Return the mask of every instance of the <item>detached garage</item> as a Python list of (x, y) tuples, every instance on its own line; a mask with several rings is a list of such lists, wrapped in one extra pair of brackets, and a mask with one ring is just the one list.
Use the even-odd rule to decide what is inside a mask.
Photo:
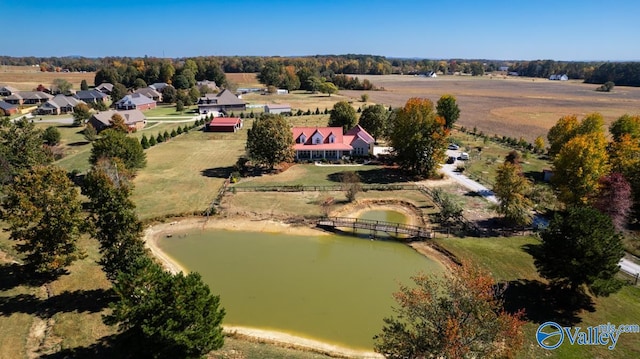
[(236, 132), (242, 128), (243, 124), (242, 119), (238, 118), (216, 117), (211, 120), (211, 122), (207, 123), (205, 127), (206, 131), (211, 132)]

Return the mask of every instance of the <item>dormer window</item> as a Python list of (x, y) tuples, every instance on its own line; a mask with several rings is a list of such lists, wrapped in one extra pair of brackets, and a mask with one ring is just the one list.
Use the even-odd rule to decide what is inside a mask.
[(329, 143), (335, 143), (335, 137), (332, 133), (329, 137)]
[(315, 138), (314, 139), (314, 144), (320, 144), (321, 142), (321, 138), (317, 137)]
[(299, 143), (300, 143), (304, 144), (306, 141), (307, 140), (305, 135), (303, 134), (302, 133), (299, 137)]

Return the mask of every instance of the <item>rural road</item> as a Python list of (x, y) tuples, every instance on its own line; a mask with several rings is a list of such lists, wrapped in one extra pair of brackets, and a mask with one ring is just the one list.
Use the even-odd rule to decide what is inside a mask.
[[(458, 160), (452, 164), (445, 164), (441, 166), (441, 172), (471, 191), (475, 191), (490, 202), (495, 204), (499, 203), (493, 192), (481, 184), (456, 171), (456, 164)], [(640, 265), (633, 262), (627, 259), (622, 258), (619, 263), (622, 271), (633, 276), (640, 275)], [(459, 157), (461, 151), (447, 150), (447, 156), (453, 156), (457, 158)], [(548, 225), (548, 221), (541, 217), (535, 216), (534, 221), (544, 225)]]

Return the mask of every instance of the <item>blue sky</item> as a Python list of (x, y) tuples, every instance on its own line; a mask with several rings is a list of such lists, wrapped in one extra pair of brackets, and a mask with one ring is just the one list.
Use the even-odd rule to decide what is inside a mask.
[(477, 1), (469, 0), (448, 1), (337, 0), (278, 1), (262, 0), (210, 1), (198, 0), (172, 1), (70, 0), (62, 1), (0, 0), (0, 26), (4, 29), (0, 46), (0, 54), (12, 56), (60, 56), (77, 55), (89, 57), (120, 56), (182, 57), (220, 55), (292, 56), (301, 55), (358, 53), (398, 57), (532, 60), (539, 59), (570, 60), (640, 60), (640, 1), (634, 0)]

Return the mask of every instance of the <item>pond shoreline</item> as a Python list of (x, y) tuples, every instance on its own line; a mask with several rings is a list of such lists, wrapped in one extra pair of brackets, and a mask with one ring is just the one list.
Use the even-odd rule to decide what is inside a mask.
[[(144, 241), (151, 252), (167, 270), (173, 273), (186, 272), (188, 271), (159, 248), (157, 243), (158, 239), (165, 237), (171, 237), (189, 230), (197, 229), (201, 230), (214, 229), (298, 235), (320, 236), (331, 234), (306, 224), (302, 225), (292, 225), (279, 220), (252, 219), (245, 216), (228, 216), (226, 217), (214, 217), (209, 219), (201, 217), (189, 217), (170, 222), (153, 225), (147, 228), (144, 233)], [(379, 353), (355, 350), (311, 339), (300, 337), (286, 333), (245, 327), (231, 326), (224, 326), (225, 333), (251, 341), (263, 342), (280, 346), (324, 354), (335, 357), (352, 358), (384, 358)], [(399, 211), (407, 216), (409, 224), (422, 225), (423, 219), (417, 216), (412, 208), (407, 208), (401, 204), (359, 203), (339, 211), (341, 215), (357, 216), (364, 211), (374, 209)], [(451, 260), (426, 243), (416, 242), (409, 245), (415, 250), (425, 256), (444, 264), (448, 269), (451, 265)]]

